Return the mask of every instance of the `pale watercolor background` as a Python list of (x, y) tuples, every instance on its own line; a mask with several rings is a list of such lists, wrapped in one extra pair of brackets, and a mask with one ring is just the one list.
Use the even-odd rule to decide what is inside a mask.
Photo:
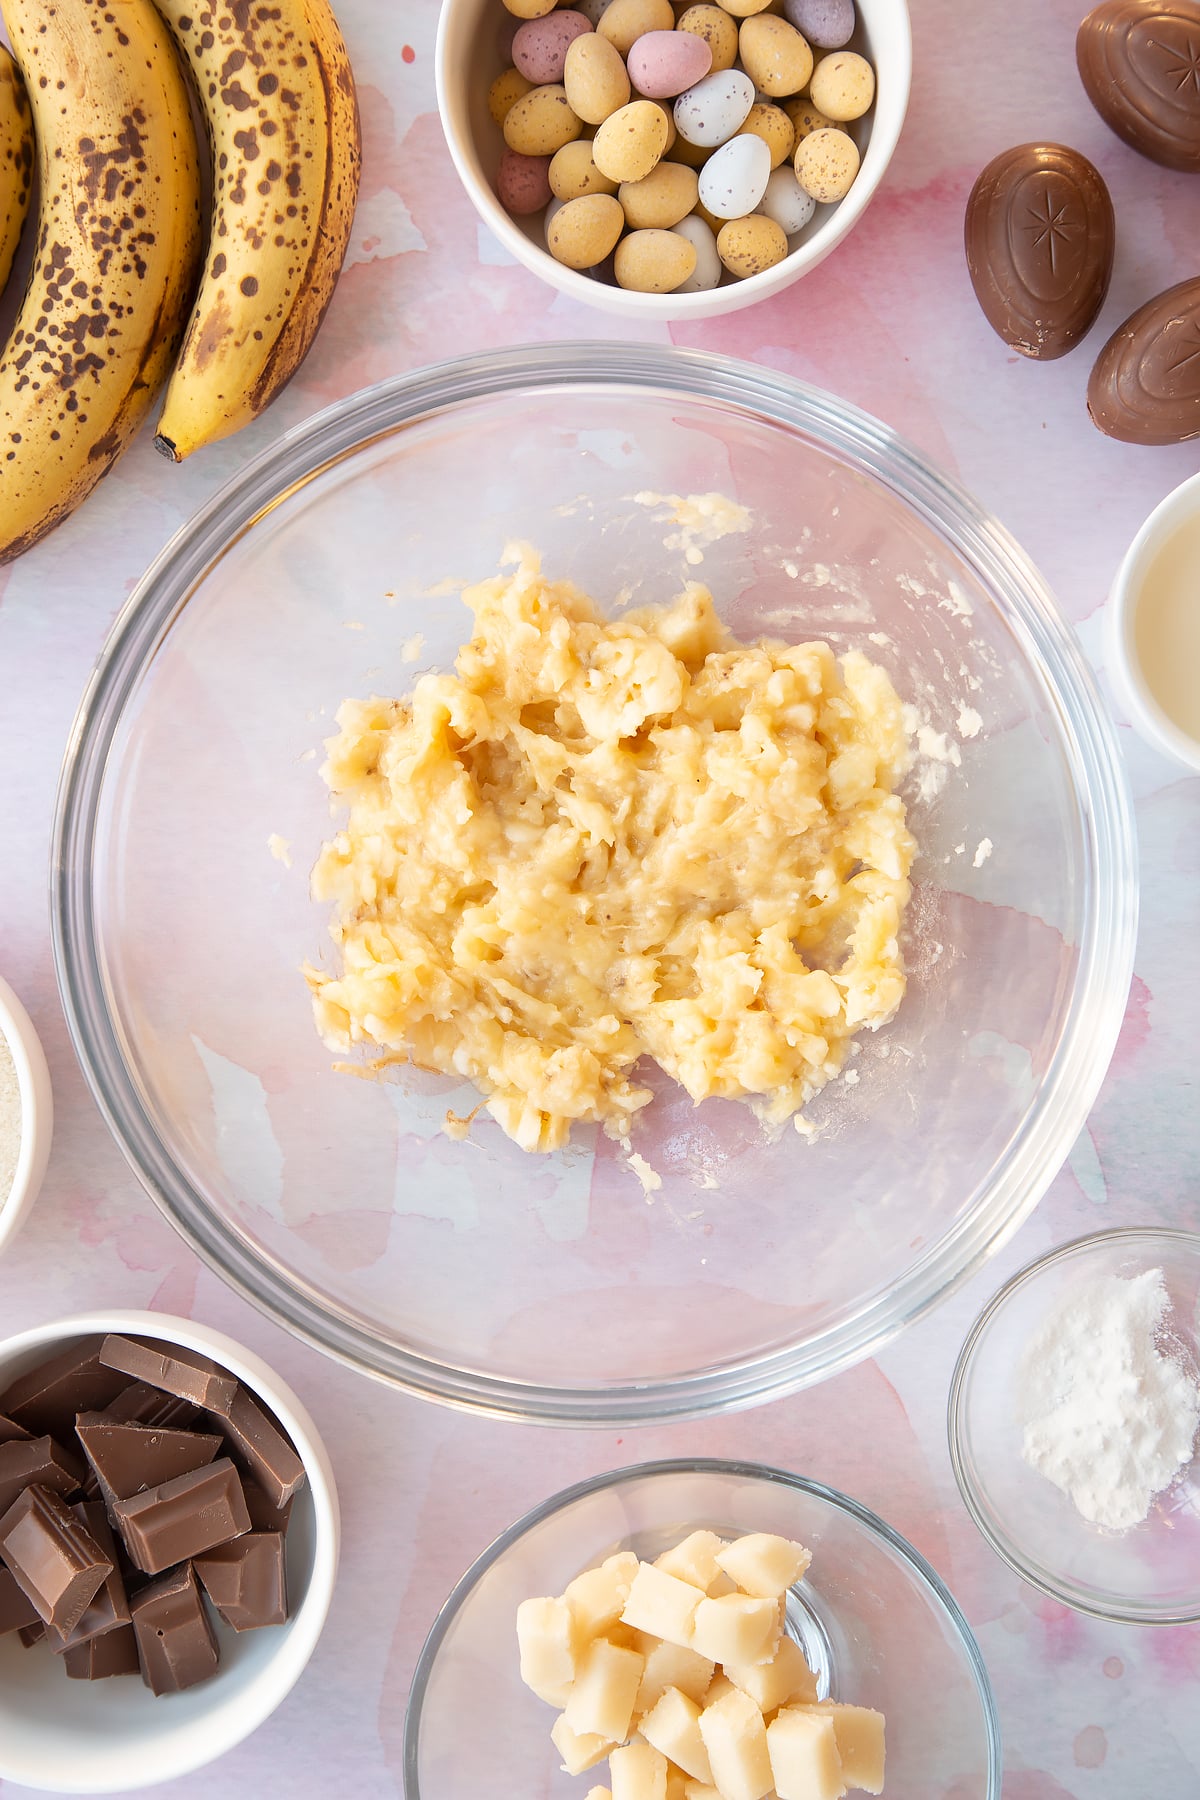
[[(725, 1421), (629, 1434), (554, 1434), (461, 1418), (371, 1386), (290, 1341), (202, 1271), (129, 1176), (86, 1094), (65, 1035), (51, 968), (46, 896), (49, 830), (58, 764), (77, 701), (110, 619), (148, 561), (198, 504), (281, 429), (368, 381), (464, 350), (539, 339), (614, 335), (613, 322), (560, 301), (499, 254), (458, 189), (432, 112), (435, 0), (340, 0), (339, 12), (363, 85), (367, 172), (352, 254), (320, 341), (302, 374), (265, 421), (178, 471), (167, 469), (143, 440), (74, 520), (0, 580), (0, 964), (37, 1019), (54, 1074), (60, 1121), (48, 1182), (36, 1214), (0, 1269), (0, 1329), (8, 1331), (69, 1309), (108, 1303), (182, 1310), (230, 1331), (267, 1356), (307, 1398), (338, 1465), (345, 1513), (344, 1569), (329, 1628), (301, 1685), (259, 1734), (213, 1769), (168, 1790), (179, 1800), (321, 1800), (332, 1791), (374, 1800), (396, 1797), (408, 1675), (443, 1594), (494, 1533), (547, 1492), (588, 1473), (648, 1456), (697, 1452), (776, 1459), (856, 1494), (910, 1536), (946, 1577), (976, 1628), (996, 1686), (1007, 1744), (1005, 1800), (1184, 1800), (1200, 1791), (1200, 1629), (1144, 1633), (1096, 1625), (1040, 1600), (988, 1552), (958, 1503), (943, 1436), (949, 1370), (971, 1318), (1002, 1277), (1047, 1246), (1097, 1226), (1155, 1220), (1200, 1227), (1200, 1113), (1195, 1080), (1200, 1006), (1200, 789), (1121, 732), (1138, 801), (1144, 892), (1137, 974), (1122, 1042), (1090, 1125), (1038, 1213), (984, 1277), (874, 1362), (806, 1395)], [(1200, 466), (1198, 446), (1138, 451), (1101, 439), (1083, 410), (1090, 353), (1133, 306), (1200, 263), (1200, 181), (1154, 169), (1116, 142), (1089, 109), (1074, 74), (1073, 34), (1084, 7), (1066, 0), (913, 0), (916, 72), (909, 125), (879, 197), (854, 236), (814, 275), (770, 304), (678, 334), (679, 341), (759, 361), (829, 387), (907, 434), (989, 505), (1038, 560), (1097, 662), (1106, 585), (1131, 533), (1167, 489)], [(961, 257), (961, 209), (976, 171), (1001, 147), (1041, 134), (1076, 145), (1096, 161), (1113, 191), (1120, 240), (1113, 288), (1089, 348), (1044, 368), (1005, 353), (976, 310)]]

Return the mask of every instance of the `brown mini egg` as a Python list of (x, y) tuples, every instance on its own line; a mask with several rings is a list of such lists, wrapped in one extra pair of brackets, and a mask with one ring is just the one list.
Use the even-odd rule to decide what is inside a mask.
[(650, 293), (668, 293), (689, 278), (695, 268), (697, 253), (694, 245), (678, 233), (668, 230), (647, 229), (633, 231), (621, 239), (615, 248), (614, 271), (618, 285), (625, 289)]
[(723, 266), (738, 279), (747, 279), (774, 266), (783, 260), (788, 252), (787, 235), (775, 221), (761, 214), (751, 214), (745, 217), (724, 222), (717, 235), (717, 249)]

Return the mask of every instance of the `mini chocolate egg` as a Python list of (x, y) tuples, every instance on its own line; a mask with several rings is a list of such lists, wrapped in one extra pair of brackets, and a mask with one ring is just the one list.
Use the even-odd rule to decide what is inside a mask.
[(856, 20), (854, 0), (784, 0), (784, 15), (813, 47), (824, 50), (841, 49), (848, 43), (854, 32)]
[(860, 165), (860, 154), (854, 141), (846, 132), (835, 129), (824, 129), (812, 133), (802, 139), (797, 148), (794, 163), (795, 174), (801, 186), (819, 203), (828, 204), (844, 198), (857, 175)]
[(534, 88), (511, 106), (503, 121), (503, 135), (508, 148), (528, 156), (552, 156), (562, 145), (579, 137), (582, 132), (582, 122), (569, 107), (562, 85), (551, 84)]
[(653, 101), (639, 100), (630, 103), (613, 114), (600, 125), (592, 142), (593, 159), (602, 173), (618, 183), (643, 179), (661, 158), (667, 146), (667, 116), (663, 108)]
[(724, 143), (736, 133), (745, 121), (755, 101), (755, 89), (752, 79), (740, 69), (712, 72), (679, 96), (674, 103), (674, 121), (679, 134), (691, 144), (715, 147)]
[(509, 67), (500, 74), (491, 85), (488, 96), (489, 113), (496, 124), (501, 125), (512, 105), (530, 91), (533, 84), (514, 67)]
[(738, 27), (731, 15), (718, 5), (706, 2), (688, 7), (677, 20), (676, 31), (695, 34), (702, 37), (709, 45), (712, 58), (711, 71), (719, 72), (733, 67), (737, 59), (738, 49)]
[(720, 219), (740, 219), (753, 212), (763, 197), (771, 172), (770, 151), (761, 138), (750, 136), (736, 136), (715, 151), (699, 174), (699, 199), (710, 213)]
[(529, 156), (505, 147), (501, 156), (496, 179), (496, 191), (501, 204), (512, 217), (523, 217), (538, 212), (548, 204), (552, 196), (549, 178), (550, 156)]
[(788, 115), (777, 105), (756, 101), (737, 135), (756, 135), (766, 143), (771, 156), (771, 165), (774, 170), (792, 158), (795, 146), (795, 133)]
[(696, 262), (692, 273), (672, 291), (680, 293), (711, 291), (720, 284), (723, 267), (717, 249), (716, 235), (705, 221), (694, 213), (683, 219), (673, 228), (676, 234), (683, 237), (695, 247)]
[(594, 31), (576, 37), (567, 50), (564, 63), (563, 84), (570, 106), (585, 123), (597, 126), (631, 99), (631, 89), (623, 58), (609, 41)]
[(573, 41), (581, 35), (592, 35), (594, 29), (582, 13), (568, 9), (559, 9), (543, 18), (528, 20), (519, 27), (514, 36), (512, 50), (513, 64), (534, 85), (562, 83), (567, 51)]
[(851, 51), (837, 51), (823, 58), (813, 71), (809, 90), (812, 103), (827, 116), (838, 123), (858, 118), (867, 112), (873, 102), (875, 91), (875, 75), (871, 64), (863, 57)]
[(798, 94), (808, 84), (814, 68), (813, 54), (805, 38), (783, 18), (765, 13), (745, 19), (739, 30), (739, 49), (742, 65), (760, 93), (771, 99), (780, 99)]
[(559, 149), (550, 160), (549, 173), (549, 185), (556, 198), (566, 201), (595, 193), (613, 194), (618, 186), (595, 167), (590, 139), (579, 138)]
[(554, 9), (557, 0), (503, 0), (504, 6), (509, 13), (521, 19), (527, 20), (544, 16)]
[(617, 196), (628, 224), (632, 229), (655, 228), (671, 229), (691, 212), (698, 198), (698, 178), (695, 170), (682, 164), (663, 159), (641, 181), (621, 183)]
[(788, 252), (787, 238), (781, 227), (773, 220), (761, 214), (729, 220), (722, 228), (717, 239), (718, 254), (725, 268), (738, 279), (747, 279), (783, 261)]
[(636, 230), (623, 237), (615, 249), (614, 269), (618, 285), (629, 290), (652, 293), (670, 293), (691, 275), (696, 265), (697, 253), (693, 243), (673, 230)]
[(759, 208), (762, 213), (780, 225), (787, 235), (791, 236), (800, 231), (809, 223), (815, 211), (816, 201), (800, 184), (791, 166), (776, 168), (769, 177)]
[(710, 73), (712, 61), (711, 47), (703, 36), (676, 30), (648, 32), (636, 40), (627, 57), (628, 74), (633, 85), (645, 97), (659, 99), (674, 98)]
[(620, 203), (615, 197), (597, 194), (584, 197), (562, 204), (547, 228), (547, 243), (553, 258), (578, 272), (595, 266), (612, 252), (625, 226), (625, 216)]
[(623, 57), (627, 57), (637, 39), (648, 32), (662, 30), (672, 30), (674, 26), (674, 12), (670, 0), (611, 0), (596, 28), (599, 34), (607, 38)]

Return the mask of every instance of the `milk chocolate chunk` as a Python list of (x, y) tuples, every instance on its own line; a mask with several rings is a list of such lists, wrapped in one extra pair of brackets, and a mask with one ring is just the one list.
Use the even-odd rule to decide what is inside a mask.
[(1170, 445), (1200, 436), (1200, 276), (1173, 286), (1138, 309), (1116, 331), (1099, 354), (1089, 380), (1087, 402), (1092, 421), (1108, 436), (1141, 445)]
[(74, 1494), (83, 1480), (83, 1470), (79, 1463), (48, 1436), (15, 1440), (0, 1445), (0, 1514), (5, 1513), (24, 1489), (35, 1484), (64, 1495)]
[(102, 1364), (94, 1338), (55, 1357), (18, 1378), (0, 1398), (0, 1412), (38, 1436), (47, 1434), (69, 1444), (77, 1412), (105, 1407), (127, 1384), (125, 1377)]
[(250, 1530), (250, 1522), (236, 1468), (227, 1457), (114, 1505), (114, 1516), (134, 1563), (148, 1574), (157, 1574)]
[(1069, 147), (1052, 143), (1027, 143), (1002, 152), (983, 169), (968, 198), (964, 233), (967, 264), (975, 294), (990, 325), (1007, 345), (1034, 360), (1052, 360), (1071, 350), (1093, 325), (1107, 293), (1114, 257), (1115, 227), (1111, 199), (1101, 176), (1087, 159)]
[(253, 1531), (286, 1533), (294, 1501), (288, 1498), (281, 1506), (276, 1506), (257, 1483), (243, 1475), (243, 1492)]
[(0, 1445), (16, 1440), (26, 1439), (32, 1435), (23, 1427), (4, 1415), (0, 1415)]
[(20, 1628), (17, 1634), (22, 1646), (26, 1649), (32, 1648), (44, 1639), (46, 1634), (46, 1624), (39, 1618), (36, 1623)]
[(1075, 39), (1077, 63), (1084, 90), (1106, 124), (1133, 149), (1168, 168), (1200, 173), (1200, 7), (1195, 0), (1106, 0), (1085, 17)]
[(140, 1671), (136, 1635), (131, 1625), (124, 1625), (65, 1650), (62, 1658), (66, 1674), (73, 1679), (96, 1680), (121, 1675), (137, 1675)]
[(99, 1355), (106, 1366), (211, 1411), (223, 1413), (233, 1399), (237, 1386), (236, 1380), (209, 1358), (178, 1345), (167, 1345), (149, 1340), (110, 1335), (104, 1339)]
[(218, 1648), (211, 1628), (190, 1563), (145, 1590), (133, 1603), (132, 1613), (143, 1679), (156, 1695), (185, 1690), (215, 1674), (218, 1666)]
[(110, 1510), (117, 1500), (126, 1499), (211, 1463), (223, 1446), (220, 1438), (213, 1434), (161, 1429), (134, 1423), (111, 1423), (106, 1414), (80, 1414), (75, 1430)]
[(196, 1575), (222, 1618), (238, 1632), (285, 1623), (288, 1618), (283, 1537), (277, 1532), (253, 1532), (193, 1560)]
[(0, 1556), (47, 1626), (69, 1635), (114, 1567), (87, 1528), (76, 1519), (56, 1493), (36, 1485), (26, 1488), (0, 1520)]
[(288, 1439), (245, 1388), (239, 1387), (232, 1403), (219, 1422), (239, 1462), (243, 1463), (274, 1505), (281, 1507), (295, 1495), (306, 1479), (304, 1466)]
[(192, 1403), (142, 1382), (135, 1381), (125, 1388), (99, 1415), (107, 1422), (141, 1424), (164, 1429), (188, 1429), (197, 1418), (199, 1409)]
[(16, 1632), (23, 1627), (41, 1623), (37, 1609), (6, 1568), (0, 1564), (0, 1637)]
[(130, 1623), (130, 1611), (123, 1579), (117, 1564), (116, 1547), (104, 1506), (94, 1502), (77, 1504), (70, 1509), (78, 1521), (89, 1531), (102, 1552), (114, 1566), (71, 1632), (63, 1634), (51, 1626), (47, 1626), (47, 1637), (54, 1651), (64, 1653)]

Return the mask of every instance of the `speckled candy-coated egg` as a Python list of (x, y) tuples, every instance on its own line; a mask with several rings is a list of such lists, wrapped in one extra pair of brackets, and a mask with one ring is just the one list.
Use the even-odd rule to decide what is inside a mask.
[(742, 65), (760, 93), (772, 99), (779, 99), (797, 94), (807, 85), (813, 72), (814, 60), (810, 46), (801, 34), (785, 20), (773, 14), (764, 13), (744, 20), (739, 30), (739, 52)]
[(783, 261), (788, 252), (787, 238), (782, 228), (773, 220), (761, 214), (728, 221), (722, 228), (717, 239), (718, 254), (725, 268), (738, 279), (747, 279), (768, 269)]
[(783, 101), (783, 108), (792, 124), (797, 143), (805, 136), (816, 130), (832, 127), (837, 123), (818, 110), (807, 97)]
[(679, 222), (674, 229), (677, 235), (685, 237), (696, 250), (696, 263), (692, 272), (674, 291), (680, 293), (711, 291), (720, 284), (723, 268), (717, 249), (716, 236), (708, 224), (694, 213)]
[(741, 70), (731, 69), (710, 74), (675, 100), (674, 121), (679, 134), (693, 144), (714, 147), (723, 144), (737, 132), (746, 119), (755, 101), (755, 91), (752, 79)]
[(612, 0), (575, 0), (575, 9), (581, 12), (590, 22), (594, 31), (597, 26), (600, 18), (606, 10)]
[(596, 28), (598, 33), (608, 39), (623, 57), (627, 57), (637, 39), (648, 32), (674, 29), (674, 11), (670, 0), (613, 0), (602, 16)]
[(844, 47), (849, 41), (854, 32), (856, 20), (854, 0), (783, 0), (784, 15), (795, 28), (802, 33), (811, 45), (822, 50), (835, 50)]
[(795, 145), (795, 133), (788, 115), (778, 106), (768, 103), (756, 102), (736, 135), (754, 135), (760, 137), (767, 145), (771, 158), (771, 169), (779, 168), (793, 156)]
[(523, 217), (541, 211), (553, 197), (549, 179), (550, 159), (549, 155), (531, 156), (506, 148), (501, 155), (496, 181), (497, 195), (506, 212), (515, 217)]
[(508, 12), (518, 18), (527, 20), (544, 16), (554, 9), (556, 0), (503, 0), (504, 6)]
[(593, 35), (593, 27), (582, 13), (569, 9), (559, 9), (544, 17), (525, 21), (515, 32), (512, 49), (513, 64), (534, 85), (562, 83), (566, 57), (570, 45), (581, 35)]
[(530, 91), (533, 84), (514, 67), (509, 67), (498, 76), (489, 88), (488, 101), (489, 113), (496, 124), (501, 125), (512, 105)]
[(583, 130), (582, 122), (569, 106), (564, 88), (559, 85), (548, 85), (535, 88), (512, 105), (503, 122), (503, 132), (507, 147), (528, 156), (552, 156), (562, 145), (579, 137)]
[(775, 169), (769, 178), (759, 209), (764, 215), (772, 219), (790, 236), (802, 230), (814, 215), (816, 202), (800, 185), (792, 167), (788, 166)]
[(624, 228), (626, 218), (616, 197), (596, 194), (582, 197), (561, 205), (547, 231), (547, 243), (553, 258), (566, 266), (581, 272), (600, 263), (614, 248)]
[(693, 243), (673, 230), (636, 230), (623, 237), (615, 248), (614, 271), (618, 285), (629, 290), (651, 293), (666, 293), (674, 290), (691, 275), (696, 265), (697, 253)]
[(875, 78), (871, 63), (853, 51), (838, 51), (822, 59), (814, 69), (809, 91), (812, 103), (834, 121), (843, 122), (858, 118), (867, 112), (873, 102), (875, 90)]
[(765, 11), (775, 0), (721, 0), (724, 9), (737, 19), (742, 19)]
[(860, 158), (857, 146), (847, 133), (833, 128), (808, 134), (798, 145), (794, 162), (795, 174), (801, 186), (819, 203), (828, 204), (844, 198), (858, 173)]
[(595, 31), (575, 37), (565, 55), (563, 82), (569, 105), (586, 124), (598, 125), (630, 100), (631, 88), (623, 59), (612, 44)]
[(693, 33), (671, 30), (649, 32), (636, 40), (628, 55), (627, 64), (630, 80), (639, 92), (649, 98), (672, 99), (707, 75), (711, 71), (712, 51), (706, 39)]
[(601, 172), (617, 182), (641, 180), (650, 173), (665, 151), (668, 136), (666, 115), (661, 107), (649, 100), (637, 100), (620, 109), (600, 125), (593, 140), (593, 158)]
[(770, 152), (762, 139), (752, 135), (735, 137), (715, 151), (699, 174), (699, 199), (710, 213), (720, 219), (738, 219), (752, 213), (763, 197), (771, 171)]
[(618, 185), (601, 173), (594, 163), (591, 141), (581, 137), (560, 148), (550, 160), (549, 173), (550, 188), (556, 198), (565, 202), (591, 194), (614, 194)]
[(671, 229), (691, 212), (698, 199), (698, 178), (695, 170), (677, 162), (662, 160), (642, 181), (621, 183), (617, 196), (623, 209), (627, 224), (633, 229), (658, 228)]
[(681, 32), (693, 34), (702, 37), (709, 45), (712, 60), (710, 72), (719, 72), (733, 67), (737, 59), (738, 49), (738, 27), (731, 15), (717, 4), (701, 3), (687, 8), (678, 19), (676, 29)]

